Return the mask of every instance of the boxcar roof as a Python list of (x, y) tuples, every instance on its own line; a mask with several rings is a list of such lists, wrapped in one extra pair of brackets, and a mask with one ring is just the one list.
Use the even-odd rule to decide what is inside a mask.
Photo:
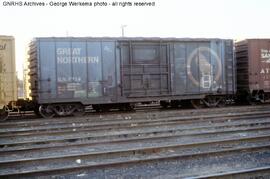
[(180, 38), (168, 37), (164, 38), (158, 37), (37, 37), (33, 39), (36, 40), (74, 40), (78, 40), (82, 41), (85, 40), (89, 40), (108, 41), (117, 41), (115, 40), (122, 41), (201, 41), (220, 40), (233, 40), (231, 39), (210, 38)]
[(14, 39), (14, 37), (12, 36), (0, 35), (0, 39)]

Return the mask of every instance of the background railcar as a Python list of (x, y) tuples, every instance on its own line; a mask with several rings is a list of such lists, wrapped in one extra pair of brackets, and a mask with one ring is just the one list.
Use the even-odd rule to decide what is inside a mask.
[(236, 86), (235, 83), (235, 65), (233, 55), (233, 41), (220, 39), (186, 39), (164, 38), (68, 38), (37, 38), (31, 43), (29, 53), (31, 90), (33, 99), (36, 103), (41, 105), (40, 112), (45, 116), (50, 117), (56, 114), (61, 115), (65, 115), (73, 113), (80, 114), (83, 110), (85, 105), (92, 105), (94, 109), (98, 110), (107, 109), (111, 107), (124, 108), (131, 108), (133, 104), (137, 102), (160, 101), (163, 106), (172, 105), (182, 105), (190, 102), (196, 106), (204, 105), (215, 106), (223, 103), (226, 96), (234, 94)]
[(17, 99), (17, 81), (16, 77), (15, 60), (15, 46), (14, 37), (10, 36), (0, 36), (0, 119), (2, 120), (6, 118), (7, 118), (9, 109), (8, 110), (8, 105), (10, 101), (16, 101)]
[(244, 101), (252, 103), (257, 102), (269, 102), (270, 98), (270, 39), (246, 39), (246, 40), (235, 43), (235, 50), (237, 65), (237, 96), (240, 102), (244, 102)]

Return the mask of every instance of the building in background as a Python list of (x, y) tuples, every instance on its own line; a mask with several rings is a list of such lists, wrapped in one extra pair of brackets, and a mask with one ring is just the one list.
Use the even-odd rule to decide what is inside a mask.
[(24, 68), (23, 73), (23, 90), (24, 98), (27, 99), (31, 99), (30, 92), (31, 94), (30, 85), (30, 81), (29, 83), (30, 78), (29, 73), (29, 48), (27, 47), (25, 55), (24, 65), (23, 70)]
[(18, 88), (18, 98), (21, 99), (25, 98), (24, 91), (24, 80), (22, 80), (18, 78), (17, 80)]

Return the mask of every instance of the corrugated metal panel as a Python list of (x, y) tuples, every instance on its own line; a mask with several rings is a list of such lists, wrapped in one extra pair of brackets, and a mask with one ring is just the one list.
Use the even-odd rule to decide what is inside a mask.
[[(116, 86), (115, 55), (115, 42), (111, 41), (79, 39), (73, 38), (39, 38), (31, 46), (36, 46), (38, 54), (32, 56), (32, 65), (36, 60), (38, 65), (33, 65), (32, 72), (33, 76), (32, 81), (33, 85), (32, 90), (38, 92), (33, 94), (40, 103), (47, 102), (51, 100), (72, 102), (84, 100), (109, 100), (108, 102), (115, 101), (116, 92), (117, 92)], [(105, 98), (98, 99), (103, 96)]]
[(17, 82), (16, 78), (15, 59), (15, 47), (14, 38), (10, 36), (0, 36), (0, 108), (4, 107), (3, 106), (3, 105), (7, 105), (9, 101), (12, 101), (17, 100)]
[(224, 48), (224, 70), (223, 81), (226, 85), (226, 87), (225, 87), (228, 93), (235, 93), (236, 91), (236, 83), (237, 85), (236, 78), (236, 64), (234, 54), (234, 45), (232, 40), (226, 40), (224, 41), (223, 42), (225, 47)]
[(270, 92), (270, 39), (247, 39), (247, 40), (236, 43), (236, 49), (237, 69), (238, 89), (244, 89), (252, 91), (255, 90), (263, 90), (266, 92)]
[(174, 55), (173, 59), (174, 73), (174, 79), (173, 77), (175, 94), (179, 94), (215, 93), (220, 90), (224, 93), (233, 93), (235, 90), (234, 68), (233, 49), (233, 45), (232, 40), (210, 40), (203, 42), (197, 41), (185, 42), (180, 42), (174, 43)]
[(248, 46), (247, 41), (243, 41), (235, 44), (235, 50), (237, 65), (237, 89), (238, 91), (243, 90), (248, 90), (249, 88), (249, 68), (248, 51)]
[(33, 100), (37, 100), (38, 98), (38, 92), (37, 94), (38, 88), (38, 58), (37, 56), (38, 52), (38, 48), (36, 42), (37, 44), (36, 40), (34, 43), (34, 41), (30, 43), (29, 48), (28, 54), (29, 56), (28, 63), (29, 61), (29, 75), (28, 73), (30, 80), (29, 78), (30, 90), (30, 94)]

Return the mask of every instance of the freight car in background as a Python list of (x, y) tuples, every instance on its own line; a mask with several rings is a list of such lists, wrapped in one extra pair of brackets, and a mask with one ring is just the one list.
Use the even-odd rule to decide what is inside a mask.
[(10, 36), (0, 36), (0, 120), (6, 119), (8, 116), (8, 111), (13, 109), (8, 109), (8, 103), (11, 101), (16, 101), (17, 99), (17, 81), (15, 65), (15, 46), (14, 37)]
[(262, 103), (270, 101), (270, 39), (249, 39), (240, 41), (235, 44), (235, 50), (237, 65), (237, 95), (238, 101), (242, 102), (257, 103)]
[(227, 97), (235, 94), (236, 87), (235, 80), (235, 66), (233, 54), (233, 41), (220, 39), (198, 39), (158, 38), (73, 38), (36, 38), (31, 42), (29, 54), (30, 56), (29, 61), (31, 89), (34, 102), (39, 105), (39, 110), (42, 116), (47, 117), (52, 117), (55, 115), (79, 115), (83, 113), (85, 105), (91, 105), (97, 111), (103, 111), (112, 108), (131, 109), (135, 103), (142, 102), (160, 101), (161, 105), (165, 107), (169, 105), (174, 106), (191, 104), (196, 107), (204, 106), (213, 106), (224, 105)]

